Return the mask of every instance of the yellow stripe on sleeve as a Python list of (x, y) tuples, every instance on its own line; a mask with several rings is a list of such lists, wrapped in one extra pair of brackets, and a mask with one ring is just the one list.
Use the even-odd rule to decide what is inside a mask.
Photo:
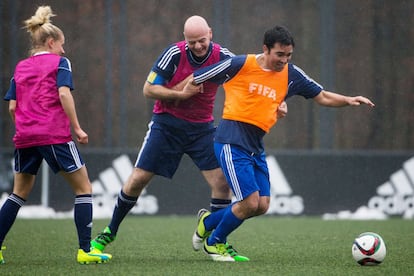
[(157, 77), (157, 73), (153, 71), (151, 71), (148, 76), (147, 79), (148, 82), (152, 84), (156, 78)]

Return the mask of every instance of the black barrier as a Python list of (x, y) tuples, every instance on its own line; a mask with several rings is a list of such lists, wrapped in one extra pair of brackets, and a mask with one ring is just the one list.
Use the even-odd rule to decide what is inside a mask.
[[(268, 151), (268, 159), (272, 188), (272, 196), (269, 214), (278, 215), (319, 215), (347, 210), (353, 211), (362, 206), (380, 209), (390, 215), (401, 215), (409, 209), (413, 210), (414, 178), (414, 154), (402, 152), (352, 152)], [(151, 215), (193, 215), (201, 208), (209, 208), (210, 190), (200, 173), (188, 157), (184, 157), (176, 174), (172, 180), (159, 177), (153, 179), (131, 213)], [(83, 157), (87, 165), (94, 192), (95, 213), (107, 212), (110, 217), (117, 194), (135, 162), (136, 153), (108, 152), (97, 151), (83, 153)], [(72, 209), (73, 205), (72, 191), (59, 175), (55, 175), (49, 169), (49, 204), (55, 211), (67, 211)], [(35, 205), (41, 203), (41, 172), (32, 194), (26, 205)], [(1, 180), (8, 179), (10, 185), (8, 189), (2, 184), (3, 192), (11, 192), (11, 166), (2, 165)], [(10, 164), (12, 152), (1, 155)]]

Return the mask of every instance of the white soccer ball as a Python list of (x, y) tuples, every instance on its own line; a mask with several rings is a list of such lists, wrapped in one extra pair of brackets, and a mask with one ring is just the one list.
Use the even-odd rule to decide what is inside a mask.
[(354, 241), (352, 247), (352, 254), (354, 259), (361, 265), (377, 265), (381, 263), (384, 259), (386, 255), (386, 247), (384, 242), (380, 235), (372, 232), (366, 232), (359, 235)]

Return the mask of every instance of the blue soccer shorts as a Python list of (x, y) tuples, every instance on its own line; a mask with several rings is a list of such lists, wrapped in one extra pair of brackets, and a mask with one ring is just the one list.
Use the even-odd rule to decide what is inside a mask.
[(241, 201), (258, 190), (260, 196), (270, 196), (270, 184), (268, 167), (267, 166), (265, 153), (253, 154), (236, 145), (224, 144), (215, 142), (214, 147), (216, 156), (237, 201)]
[(36, 175), (41, 164), (44, 158), (54, 173), (61, 171), (64, 171), (70, 173), (80, 169), (84, 164), (77, 147), (73, 141), (72, 141), (66, 143), (41, 146), (36, 146), (27, 148), (15, 149), (14, 155), (15, 167), (15, 171), (21, 173), (26, 173)]
[(180, 124), (169, 124), (153, 121), (149, 122), (149, 128), (145, 137), (134, 166), (164, 177), (172, 178), (176, 171), (184, 154), (189, 156), (200, 170), (210, 170), (220, 168), (215, 156), (213, 142), (214, 138), (215, 128), (212, 123), (187, 123), (181, 120)]

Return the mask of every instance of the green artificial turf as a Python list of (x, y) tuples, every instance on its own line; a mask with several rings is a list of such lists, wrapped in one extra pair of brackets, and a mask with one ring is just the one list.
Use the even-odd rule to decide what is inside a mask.
[[(107, 252), (113, 254), (113, 258), (109, 263), (96, 265), (81, 265), (76, 262), (77, 238), (73, 220), (63, 219), (48, 220), (40, 219), (17, 219), (4, 244), (7, 248), (3, 253), (6, 263), (0, 266), (0, 275), (253, 275), (414, 275), (414, 221), (395, 218), (383, 221), (325, 221), (319, 218), (301, 217), (287, 217), (264, 216), (247, 220), (242, 226), (229, 236), (228, 240), (241, 254), (249, 257), (251, 261), (244, 263), (225, 263), (213, 262), (205, 253), (192, 251), (191, 238), (196, 222), (196, 217), (128, 216), (122, 224), (115, 242), (107, 247)], [(382, 264), (372, 267), (362, 267), (352, 259), (351, 249), (354, 238), (359, 234), (368, 231), (375, 232), (381, 235), (387, 247), (387, 256)], [(107, 225), (109, 220), (94, 220), (93, 237)]]

